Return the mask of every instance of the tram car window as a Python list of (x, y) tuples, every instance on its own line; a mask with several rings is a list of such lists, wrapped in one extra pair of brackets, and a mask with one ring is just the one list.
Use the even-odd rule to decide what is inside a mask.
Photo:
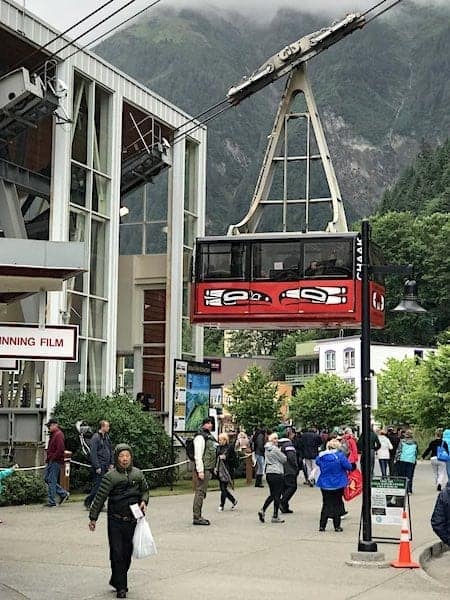
[(300, 275), (301, 246), (298, 241), (287, 240), (283, 241), (270, 243), (266, 242), (262, 243), (256, 242), (252, 244), (252, 270), (253, 280), (291, 281), (299, 279)]
[(353, 245), (351, 241), (338, 241), (334, 240), (326, 241), (322, 240), (318, 241), (305, 242), (304, 247), (304, 262), (305, 268), (304, 273), (304, 277), (309, 278), (321, 278), (340, 277), (349, 278), (353, 276)]

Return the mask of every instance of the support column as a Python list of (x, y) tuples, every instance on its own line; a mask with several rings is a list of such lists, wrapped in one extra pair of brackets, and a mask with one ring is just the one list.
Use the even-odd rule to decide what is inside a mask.
[[(70, 182), (71, 131), (72, 125), (68, 123), (57, 124), (54, 118), (53, 130), (52, 171), (50, 201), (49, 241), (68, 241), (69, 220)], [(64, 387), (65, 364), (61, 361), (46, 361), (44, 372), (44, 406), (49, 417)], [(47, 303), (46, 320), (47, 324), (56, 325), (62, 324), (62, 317), (66, 310), (66, 285), (64, 284), (62, 292), (48, 292), (47, 297)], [(72, 112), (73, 76), (73, 70), (70, 61), (65, 61), (57, 66), (57, 77), (63, 80), (68, 86), (69, 90), (67, 96), (61, 100), (61, 104), (66, 114), (70, 116)]]
[(169, 413), (165, 421), (166, 429), (171, 434), (173, 404), (172, 399), (174, 358), (181, 358), (182, 344), (182, 309), (183, 287), (183, 247), (184, 213), (185, 167), (185, 137), (178, 139), (172, 148), (172, 155), (173, 165), (170, 172), (168, 198), (168, 236), (166, 282), (166, 357), (165, 371), (164, 402), (163, 410)]
[(122, 116), (122, 95), (116, 92), (111, 98), (110, 115), (110, 135), (112, 139), (108, 145), (111, 150), (110, 167), (111, 181), (110, 186), (110, 226), (108, 259), (109, 263), (107, 266), (109, 274), (107, 292), (107, 322), (114, 325), (106, 328), (107, 340), (104, 361), (104, 374), (102, 384), (102, 394), (110, 394), (116, 389), (117, 344), (118, 290), (119, 255), (119, 235), (120, 217), (119, 213), (121, 194), (120, 190), (121, 176)]

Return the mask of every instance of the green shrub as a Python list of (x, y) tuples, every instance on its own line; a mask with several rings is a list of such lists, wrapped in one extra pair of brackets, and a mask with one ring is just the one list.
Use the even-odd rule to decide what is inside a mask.
[(39, 503), (43, 501), (47, 493), (47, 487), (42, 478), (36, 475), (17, 471), (2, 481), (2, 491), (0, 495), (0, 506), (28, 504)]
[[(66, 439), (66, 449), (73, 452), (73, 459), (85, 463), (89, 462), (81, 451), (78, 434), (75, 427), (76, 421), (83, 420), (91, 426), (94, 432), (98, 429), (99, 421), (103, 419), (109, 421), (111, 425), (110, 436), (113, 444), (126, 443), (130, 445), (133, 451), (135, 467), (144, 468), (151, 468), (171, 464), (171, 440), (160, 423), (151, 413), (143, 412), (140, 406), (125, 395), (116, 395), (105, 397), (90, 393), (82, 394), (71, 392), (64, 392), (55, 407), (54, 415), (58, 420)], [(88, 486), (90, 479), (90, 470), (83, 467), (72, 466), (71, 473), (71, 488), (84, 489)], [(170, 483), (174, 476), (174, 469), (168, 469), (146, 474), (147, 481), (151, 487)]]

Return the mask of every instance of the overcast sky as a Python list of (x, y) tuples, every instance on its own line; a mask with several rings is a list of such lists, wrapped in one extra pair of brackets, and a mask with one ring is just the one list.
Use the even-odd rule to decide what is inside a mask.
[[(361, 11), (375, 4), (378, 0), (161, 0), (159, 7), (204, 7), (208, 5), (218, 8), (227, 8), (237, 10), (243, 13), (249, 13), (260, 18), (269, 18), (281, 7), (291, 7), (324, 15), (324, 24), (337, 15), (344, 16), (346, 12)], [(16, 0), (19, 4), (23, 4), (42, 19), (62, 31), (90, 12), (103, 4), (106, 0)], [(74, 31), (73, 35), (82, 31), (110, 12), (126, 4), (126, 0), (115, 0), (108, 7)], [(108, 23), (110, 27), (152, 2), (152, 0), (135, 0), (137, 1)], [(450, 0), (414, 0), (425, 4), (436, 3), (448, 3)], [(157, 8), (148, 10), (149, 17)]]

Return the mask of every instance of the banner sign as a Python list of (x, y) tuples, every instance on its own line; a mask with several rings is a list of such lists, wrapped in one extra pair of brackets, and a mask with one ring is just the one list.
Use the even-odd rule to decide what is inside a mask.
[(78, 326), (73, 325), (61, 326), (52, 326), (41, 328), (37, 326), (20, 324), (1, 324), (0, 329), (0, 357), (28, 360), (61, 360), (71, 362), (78, 362)]
[(174, 413), (173, 426), (173, 430), (177, 432), (195, 432), (199, 430), (202, 424), (203, 419), (209, 416), (211, 377), (211, 368), (209, 364), (190, 361), (175, 360), (174, 371), (174, 402), (173, 409)]
[(372, 479), (371, 486), (372, 522), (378, 525), (392, 525), (401, 526), (402, 522), (402, 515), (405, 508), (407, 480), (402, 477), (391, 477), (389, 478), (376, 478)]

